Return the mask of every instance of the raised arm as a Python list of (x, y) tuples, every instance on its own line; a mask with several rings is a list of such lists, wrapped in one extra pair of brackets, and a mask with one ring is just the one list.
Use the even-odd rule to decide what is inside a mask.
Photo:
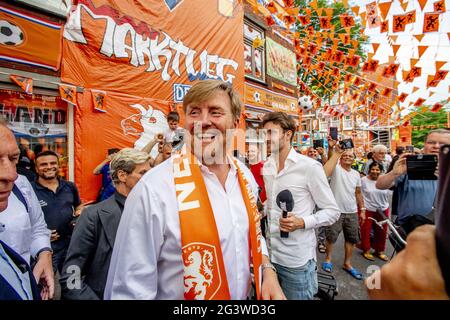
[(379, 177), (376, 182), (376, 187), (379, 189), (388, 189), (392, 187), (395, 183), (395, 180), (399, 177), (405, 174), (406, 174), (407, 170), (406, 162), (406, 158), (402, 157), (401, 157), (395, 164), (392, 171)]

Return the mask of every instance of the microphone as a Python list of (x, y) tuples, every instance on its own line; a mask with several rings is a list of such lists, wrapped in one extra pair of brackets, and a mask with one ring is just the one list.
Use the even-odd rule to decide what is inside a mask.
[[(283, 211), (282, 214), (283, 218), (286, 218), (288, 213), (292, 211), (294, 206), (294, 200), (292, 194), (288, 189), (282, 191), (278, 194), (276, 198), (276, 202), (279, 208)], [(286, 238), (290, 237), (288, 232), (280, 231), (280, 237), (282, 238)]]

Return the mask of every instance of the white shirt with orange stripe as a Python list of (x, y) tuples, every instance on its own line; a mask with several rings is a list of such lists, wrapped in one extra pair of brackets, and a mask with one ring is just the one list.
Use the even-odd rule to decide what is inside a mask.
[[(105, 290), (104, 299), (184, 299), (183, 272), (180, 225), (173, 172), (173, 161), (168, 159), (145, 175), (133, 189), (127, 198), (117, 233)], [(215, 175), (202, 165), (201, 170), (214, 214), (219, 235), (231, 299), (246, 299), (251, 288), (249, 235), (248, 218), (238, 179), (236, 167), (231, 163), (224, 189)], [(251, 173), (243, 164), (239, 162), (239, 166), (252, 186), (253, 192), (257, 197), (258, 187)], [(266, 245), (263, 238), (263, 254), (268, 255)]]

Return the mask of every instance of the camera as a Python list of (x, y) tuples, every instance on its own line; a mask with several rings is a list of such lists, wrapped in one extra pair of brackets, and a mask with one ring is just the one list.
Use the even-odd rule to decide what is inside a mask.
[(339, 141), (339, 145), (340, 143), (341, 148), (345, 150), (354, 148), (354, 145), (352, 139), (344, 139), (341, 141)]
[(313, 145), (314, 149), (316, 149), (320, 147), (323, 148), (323, 140), (321, 139), (317, 139), (319, 140), (313, 140)]
[(405, 152), (408, 153), (414, 153), (414, 146), (410, 145), (409, 145), (405, 147)]
[(184, 131), (179, 129), (178, 128), (175, 132), (175, 136), (173, 137), (172, 144), (172, 148), (175, 150), (179, 150), (183, 146), (184, 138)]
[(437, 155), (431, 154), (421, 154), (417, 155), (406, 155), (407, 171), (408, 179), (413, 180), (437, 180), (435, 173), (438, 163), (438, 159)]

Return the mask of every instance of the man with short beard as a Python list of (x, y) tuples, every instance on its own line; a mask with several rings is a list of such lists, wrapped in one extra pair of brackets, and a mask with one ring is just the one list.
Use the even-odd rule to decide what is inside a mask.
[[(269, 223), (269, 231), (267, 237), (269, 239), (271, 259), (276, 267), (281, 286), (287, 298), (294, 300), (312, 300), (318, 290), (318, 286), (316, 260), (316, 240), (315, 229), (323, 226), (327, 226), (335, 222), (339, 216), (339, 211), (320, 162), (299, 154), (291, 146), (296, 126), (294, 120), (284, 113), (280, 112), (273, 112), (265, 115), (262, 124), (267, 133), (267, 140), (271, 147), (271, 155), (264, 165), (263, 172), (267, 195), (266, 208)], [(276, 202), (277, 195), (287, 189), (292, 193), (294, 204), (292, 212), (288, 212), (287, 217), (282, 217), (282, 212)], [(289, 232), (289, 238), (280, 237), (280, 231)], [(316, 206), (320, 208), (314, 215), (314, 210)]]
[(283, 299), (284, 295), (279, 286), (274, 268), (270, 263), (259, 225), (259, 214), (256, 207), (257, 185), (250, 172), (243, 163), (230, 156), (234, 130), (238, 127), (242, 104), (237, 93), (228, 83), (217, 80), (198, 81), (187, 93), (183, 102), (185, 117), (184, 127), (186, 136), (184, 149), (147, 173), (132, 190), (127, 199), (115, 240), (105, 291), (104, 299), (198, 299), (245, 299), (251, 296), (251, 263), (255, 277), (256, 297), (266, 299)]
[(59, 157), (55, 152), (48, 150), (36, 155), (35, 162), (36, 170), (38, 177), (32, 184), (34, 190), (39, 200), (48, 227), (51, 231), (51, 244), (53, 252), (53, 268), (54, 272), (58, 271), (61, 273), (67, 250), (73, 230), (72, 221), (79, 214), (81, 207), (81, 202), (77, 188), (74, 183), (65, 180), (59, 177)]

